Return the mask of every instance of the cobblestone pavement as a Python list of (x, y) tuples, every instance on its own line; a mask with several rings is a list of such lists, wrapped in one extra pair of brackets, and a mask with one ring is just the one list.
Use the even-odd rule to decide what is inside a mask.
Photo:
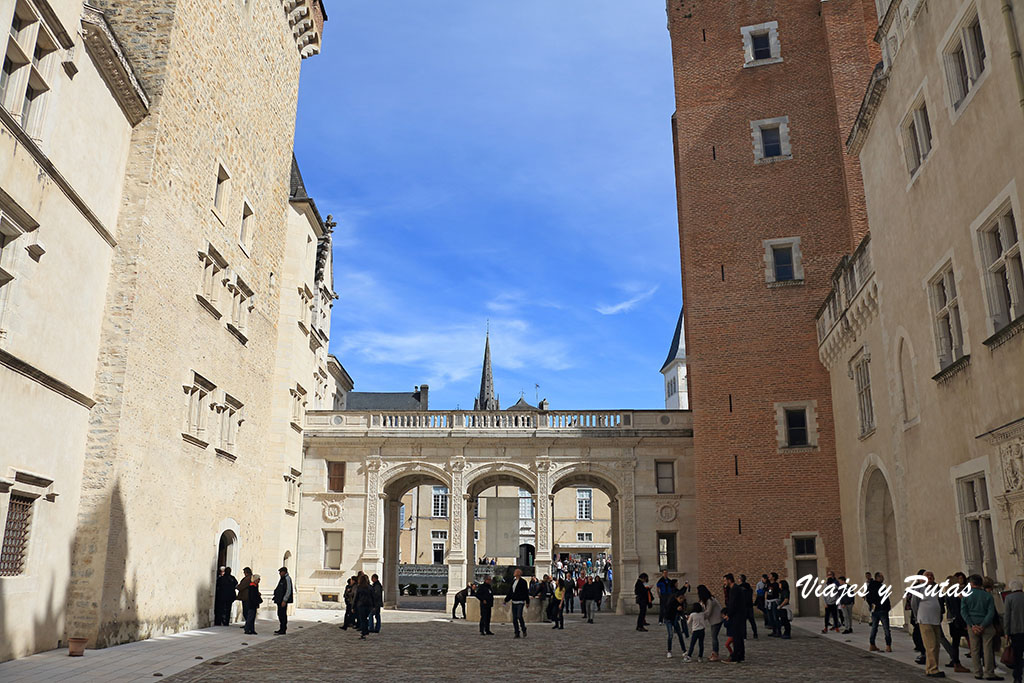
[(199, 681), (206, 683), (262, 681), (347, 681), (480, 680), (512, 678), (535, 680), (556, 677), (584, 678), (590, 681), (659, 681), (672, 680), (841, 682), (850, 681), (924, 681), (922, 670), (807, 633), (796, 631), (791, 641), (768, 638), (747, 641), (747, 664), (683, 663), (676, 643), (672, 660), (665, 657), (666, 633), (654, 620), (648, 633), (635, 632), (635, 617), (601, 614), (594, 625), (582, 624), (579, 615), (567, 615), (565, 631), (555, 631), (547, 624), (530, 625), (528, 639), (514, 640), (510, 625), (495, 625), (496, 637), (480, 637), (475, 622), (449, 621), (439, 612), (430, 622), (410, 623), (394, 613), (385, 612), (382, 632), (362, 641), (352, 631), (340, 631), (336, 625), (322, 624), (260, 645), (219, 657), (164, 680), (180, 683)]

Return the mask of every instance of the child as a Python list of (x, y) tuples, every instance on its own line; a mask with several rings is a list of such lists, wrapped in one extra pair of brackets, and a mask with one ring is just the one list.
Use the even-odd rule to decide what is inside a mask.
[(699, 644), (698, 662), (703, 663), (705, 626), (706, 624), (701, 603), (695, 603), (687, 621), (691, 634), (691, 640), (688, 653), (684, 656), (684, 662), (691, 662), (695, 645)]

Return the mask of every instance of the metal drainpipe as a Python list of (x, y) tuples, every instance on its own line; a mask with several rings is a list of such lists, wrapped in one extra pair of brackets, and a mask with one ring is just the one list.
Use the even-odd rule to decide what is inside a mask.
[(1012, 0), (1002, 0), (1002, 11), (1007, 34), (1011, 49), (1011, 58), (1014, 69), (1019, 97), (1019, 104), (1024, 111), (1024, 64), (1022, 64), (1022, 56), (1020, 44), (1017, 33), (1013, 11)]

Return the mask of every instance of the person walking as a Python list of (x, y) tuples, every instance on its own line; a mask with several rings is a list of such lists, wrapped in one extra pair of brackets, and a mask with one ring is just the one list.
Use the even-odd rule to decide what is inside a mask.
[(257, 613), (259, 606), (263, 601), (259, 591), (260, 575), (254, 573), (247, 588), (243, 604), (246, 618), (245, 622), (244, 633), (251, 635), (257, 635), (255, 628), (255, 622)]
[(576, 582), (574, 577), (570, 577), (564, 582), (566, 611), (571, 614), (574, 613), (576, 596)]
[(986, 680), (1004, 680), (995, 675), (995, 663), (993, 642), (996, 632), (994, 624), (996, 617), (994, 600), (991, 594), (983, 588), (983, 580), (980, 575), (974, 574), (968, 577), (972, 592), (961, 599), (961, 614), (967, 626), (970, 643), (972, 673), (977, 678), (982, 678), (983, 672)]
[(221, 567), (219, 571), (219, 575), (216, 582), (215, 605), (215, 614), (214, 625), (229, 625), (231, 622), (231, 609), (236, 597), (236, 590), (238, 582), (231, 574), (231, 567)]
[(781, 639), (791, 639), (791, 634), (792, 608), (791, 603), (791, 594), (789, 584), (784, 578), (779, 581), (779, 602), (776, 613), (781, 635)]
[(370, 617), (373, 607), (373, 592), (368, 578), (365, 574), (361, 574), (356, 586), (354, 603), (356, 608), (357, 626), (361, 633), (360, 638), (364, 640), (370, 631)]
[(823, 634), (828, 634), (830, 627), (830, 619), (832, 624), (832, 630), (839, 633), (839, 609), (838, 605), (839, 597), (838, 593), (839, 581), (833, 576), (829, 576), (826, 582), (826, 588), (829, 589), (824, 596), (825, 608)]
[[(925, 657), (925, 669), (927, 677), (942, 678), (946, 675), (939, 670), (939, 651), (941, 639), (942, 605), (937, 594), (930, 594), (926, 588), (923, 597), (913, 596), (911, 600), (911, 608), (916, 617)], [(927, 586), (934, 587), (936, 583), (932, 572), (926, 570), (923, 575), (928, 579)]]
[(381, 611), (383, 607), (383, 588), (376, 573), (371, 576), (371, 589), (373, 597), (373, 601), (370, 619), (370, 625), (369, 630), (373, 633), (379, 633), (381, 629)]
[(663, 624), (663, 616), (664, 612), (660, 607), (663, 603), (667, 603), (672, 594), (671, 580), (667, 569), (663, 569), (660, 577), (656, 584), (659, 606), (659, 624)]
[(646, 632), (646, 616), (648, 608), (652, 605), (651, 593), (647, 584), (649, 577), (645, 572), (639, 575), (634, 587), (635, 601), (639, 608), (636, 629), (638, 631)]
[(778, 573), (772, 572), (766, 586), (765, 593), (765, 619), (766, 627), (771, 629), (770, 636), (775, 637), (781, 637), (780, 626), (777, 613), (779, 601), (779, 590)]
[(452, 619), (457, 620), (456, 611), (461, 605), (462, 613), (462, 619), (466, 620), (466, 606), (468, 598), (473, 593), (473, 585), (469, 583), (466, 587), (455, 594), (452, 611)]
[(1024, 673), (1024, 595), (1022, 583), (1018, 578), (1009, 583), (1009, 592), (1004, 599), (1004, 630), (1009, 639), (1014, 655), (1013, 677), (1014, 683), (1022, 683), (1022, 673)]
[(880, 591), (884, 581), (884, 575), (880, 572), (876, 572), (875, 576), (868, 585), (866, 599), (871, 616), (871, 628), (869, 638), (869, 651), (879, 651), (875, 643), (879, 625), (883, 627), (886, 645), (885, 652), (892, 652), (891, 646), (892, 642), (889, 621), (889, 613), (892, 607), (887, 595), (883, 600)]
[(685, 592), (677, 591), (670, 594), (663, 603), (659, 605), (659, 610), (661, 621), (665, 626), (667, 631), (667, 659), (672, 657), (673, 636), (678, 637), (681, 652), (685, 657), (686, 651), (686, 644), (684, 638), (683, 631), (687, 629), (686, 622), (687, 615), (686, 613)]
[(588, 624), (593, 624), (595, 615), (597, 611), (597, 606), (601, 599), (601, 595), (600, 580), (596, 577), (588, 577), (588, 582), (584, 585), (582, 597), (584, 608), (584, 616)]
[[(962, 616), (961, 609), (962, 599), (958, 593), (949, 593), (943, 598), (950, 636), (948, 651), (954, 671), (958, 673), (970, 673), (969, 669), (963, 666), (960, 657), (960, 650), (962, 639), (968, 638), (967, 626)], [(967, 576), (959, 571), (947, 578), (950, 584), (958, 587), (960, 592), (967, 586)]]
[(294, 603), (294, 596), (293, 583), (286, 567), (280, 567), (279, 572), (280, 578), (273, 595), (273, 601), (277, 606), (277, 611), (279, 622), (279, 630), (274, 632), (275, 635), (283, 635), (287, 633), (288, 612), (288, 604)]
[(243, 570), (243, 576), (237, 585), (237, 600), (241, 602), (241, 608), (243, 624), (241, 628), (247, 632), (246, 620), (247, 622), (247, 603), (248, 592), (253, 576), (251, 568), (245, 567)]
[(701, 606), (701, 610), (706, 628), (710, 630), (711, 645), (712, 651), (708, 661), (715, 662), (720, 662), (718, 637), (722, 627), (722, 606), (705, 585), (701, 584), (697, 588), (697, 599)]
[(492, 588), (492, 576), (485, 576), (484, 582), (477, 587), (474, 595), (478, 599), (480, 606), (480, 618), (479, 627), (481, 635), (494, 635), (490, 630), (491, 614), (494, 600), (494, 596)]
[(849, 580), (845, 577), (839, 577), (839, 584), (846, 589), (843, 594), (838, 603), (843, 619), (845, 627), (842, 633), (847, 634), (853, 633), (853, 606), (855, 597), (849, 589)]
[(747, 620), (751, 627), (752, 638), (757, 640), (758, 636), (754, 608), (757, 599), (754, 594), (754, 590), (748, 582), (746, 575), (740, 573), (740, 579), (739, 584), (746, 594), (751, 597), (751, 602), (747, 610)]
[(517, 567), (514, 571), (514, 576), (510, 590), (504, 601), (506, 604), (511, 602), (512, 620), (515, 632), (514, 638), (526, 637), (527, 633), (526, 625), (523, 616), (524, 611), (529, 602), (529, 588), (526, 582), (522, 577), (522, 570)]
[(726, 610), (730, 627), (729, 632), (733, 645), (731, 657), (728, 661), (738, 663), (745, 661), (745, 649), (746, 627), (753, 600), (752, 592), (748, 583), (746, 586), (736, 583), (732, 573), (726, 573), (723, 578), (728, 597)]
[(564, 616), (566, 585), (565, 579), (558, 579), (556, 586), (553, 592), (553, 599), (554, 605), (552, 614), (554, 623), (553, 629), (564, 630)]
[[(691, 634), (691, 639), (689, 649), (684, 658), (684, 662), (691, 662), (695, 647), (699, 645), (698, 660), (699, 664), (703, 662), (705, 632), (706, 624), (704, 611), (701, 603), (698, 602), (693, 605), (691, 612), (688, 617), (688, 624)], [(698, 586), (698, 596), (699, 594), (702, 586)]]

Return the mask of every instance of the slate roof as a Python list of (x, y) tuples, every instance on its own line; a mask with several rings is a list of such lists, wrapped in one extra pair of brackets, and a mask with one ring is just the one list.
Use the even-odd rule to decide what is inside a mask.
[(662, 373), (673, 360), (680, 359), (685, 360), (686, 356), (685, 349), (685, 341), (683, 332), (684, 318), (682, 309), (681, 309), (668, 355), (661, 369)]
[(522, 397), (514, 405), (506, 409), (508, 411), (534, 411), (538, 409), (531, 405)]
[(421, 403), (421, 392), (349, 392), (346, 401), (346, 410), (428, 410), (427, 405)]

